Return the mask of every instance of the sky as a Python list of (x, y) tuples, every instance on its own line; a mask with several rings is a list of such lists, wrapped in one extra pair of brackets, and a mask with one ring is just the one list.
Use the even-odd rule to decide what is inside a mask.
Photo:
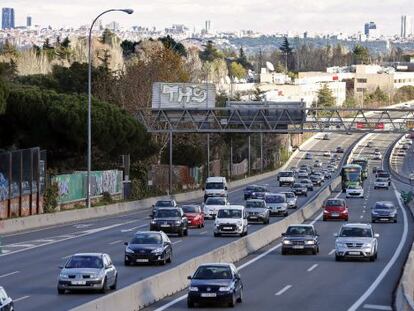
[(52, 27), (67, 26), (77, 26), (89, 24), (95, 16), (105, 9), (114, 8), (132, 8), (135, 12), (131, 16), (124, 13), (109, 13), (103, 20), (104, 24), (114, 21), (118, 22), (123, 26), (138, 26), (163, 28), (175, 24), (184, 24), (191, 29), (201, 30), (205, 20), (210, 20), (212, 30), (225, 31), (252, 30), (267, 34), (276, 33), (302, 33), (306, 31), (320, 33), (355, 33), (362, 30), (365, 22), (373, 21), (377, 23), (378, 33), (386, 35), (400, 34), (400, 15), (414, 15), (414, 0), (261, 0), (143, 0), (139, 1), (131, 0), (0, 0), (0, 7), (14, 7), (17, 25), (25, 25), (26, 16), (32, 16), (33, 24)]

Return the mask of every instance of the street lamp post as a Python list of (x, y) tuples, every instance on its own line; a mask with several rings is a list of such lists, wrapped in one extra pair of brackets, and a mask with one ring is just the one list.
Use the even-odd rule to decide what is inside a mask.
[(116, 11), (123, 12), (129, 14), (133, 13), (133, 9), (110, 9), (103, 12), (96, 17), (93, 21), (89, 30), (88, 45), (88, 105), (87, 128), (88, 126), (87, 134), (88, 138), (87, 145), (87, 208), (91, 207), (91, 184), (90, 180), (91, 170), (91, 83), (92, 77), (91, 50), (92, 32), (94, 25), (99, 18), (103, 15), (110, 12)]

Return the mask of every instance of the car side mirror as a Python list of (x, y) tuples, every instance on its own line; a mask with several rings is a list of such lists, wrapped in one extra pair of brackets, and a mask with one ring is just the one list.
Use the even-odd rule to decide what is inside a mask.
[(227, 191), (228, 189), (227, 185), (226, 187), (223, 188)]
[(375, 233), (374, 236), (375, 238), (379, 238), (381, 236), (377, 233)]
[(192, 276), (188, 276), (187, 279), (190, 280), (192, 279)]
[(286, 236), (286, 233), (283, 233), (280, 235), (285, 236)]
[(153, 208), (156, 206), (153, 204), (152, 207)]
[(333, 233), (334, 237), (338, 237), (338, 233), (334, 233), (334, 235)]
[(128, 246), (128, 242), (124, 242), (124, 245), (127, 246)]
[(236, 280), (240, 280), (240, 275), (236, 274), (235, 277)]
[(63, 265), (60, 265), (59, 264), (58, 269), (63, 269)]

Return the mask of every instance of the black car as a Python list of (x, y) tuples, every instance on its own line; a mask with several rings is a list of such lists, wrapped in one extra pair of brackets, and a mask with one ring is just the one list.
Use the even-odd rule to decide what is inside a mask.
[(0, 310), (3, 311), (10, 311), (14, 310), (14, 305), (13, 301), (7, 294), (3, 287), (0, 286)]
[(175, 200), (171, 199), (167, 200), (159, 200), (153, 205), (152, 206), (152, 213), (151, 217), (153, 217), (155, 213), (156, 210), (160, 208), (177, 207), (177, 204)]
[(282, 245), (282, 255), (286, 255), (290, 252), (310, 252), (315, 256), (319, 251), (319, 236), (316, 231), (313, 225), (303, 224), (298, 225), (291, 225), (288, 227), (286, 232), (282, 234), (283, 238)]
[(309, 178), (314, 186), (321, 186), (322, 184), (322, 178), (320, 176), (316, 175), (313, 174), (312, 176), (311, 174)]
[(376, 202), (371, 211), (371, 219), (372, 223), (374, 223), (378, 221), (390, 221), (396, 223), (397, 221), (397, 210), (395, 206), (392, 202), (388, 201), (378, 201), (380, 202)]
[(180, 208), (160, 208), (156, 210), (154, 218), (150, 224), (150, 231), (162, 231), (166, 233), (175, 233), (181, 236), (188, 235), (188, 220), (185, 216), (183, 210)]
[(127, 242), (125, 243), (126, 247), (125, 251), (124, 264), (127, 266), (139, 263), (156, 263), (163, 264), (170, 263), (172, 259), (172, 245), (170, 240), (167, 235), (163, 232), (154, 232), (150, 231), (148, 232), (137, 232), (129, 243)]
[(306, 186), (301, 184), (302, 183), (295, 183), (292, 187), (291, 189), (297, 196), (302, 195), (307, 196), (307, 194), (308, 190)]
[(193, 308), (197, 304), (224, 304), (234, 308), (236, 302), (242, 302), (243, 292), (243, 284), (236, 268), (233, 264), (223, 263), (218, 263), (216, 264), (207, 264), (199, 266), (193, 276), (189, 276), (188, 279), (191, 280), (190, 285), (188, 289), (187, 304), (189, 308)]
[(336, 149), (336, 153), (344, 153), (344, 149), (342, 147), (338, 146)]
[(249, 185), (251, 186), (247, 186), (244, 190), (244, 198), (245, 200), (249, 199), (258, 198), (262, 193), (264, 196), (264, 193), (268, 192), (267, 188), (263, 186), (255, 185)]

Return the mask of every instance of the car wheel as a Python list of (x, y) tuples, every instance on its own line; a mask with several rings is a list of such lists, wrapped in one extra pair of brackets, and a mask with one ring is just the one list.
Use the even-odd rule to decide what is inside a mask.
[(101, 289), (101, 293), (106, 293), (108, 290), (107, 278), (105, 277), (103, 285)]
[(124, 260), (124, 265), (126, 266), (130, 266), (131, 265), (130, 261)]
[(306, 192), (305, 194), (306, 198), (308, 196)]
[(327, 221), (328, 220), (324, 217), (323, 216), (323, 221)]
[(316, 249), (312, 249), (312, 255), (317, 255), (317, 249), (315, 248)]
[(317, 248), (317, 253), (319, 253), (320, 252), (319, 245)]
[(286, 218), (289, 214), (287, 210), (284, 214), (284, 215)]
[(236, 303), (236, 299), (234, 293), (233, 294), (231, 300), (229, 303), (229, 307), (233, 308), (234, 306), (235, 308)]
[(238, 303), (242, 303), (243, 299), (243, 291), (241, 288), (240, 293), (240, 294), (237, 300)]
[(344, 221), (348, 222), (348, 217), (346, 217)]
[(375, 219), (372, 219), (371, 222), (374, 223), (375, 223)]
[(194, 304), (191, 300), (187, 299), (187, 307), (190, 308), (194, 308)]
[(376, 258), (375, 259), (375, 255), (373, 255), (369, 257), (369, 261), (372, 262), (374, 262)]
[(396, 218), (392, 221), (395, 223), (397, 223), (397, 219)]
[(184, 229), (181, 229), (178, 234), (178, 236), (182, 237), (183, 235), (184, 237)]
[(187, 227), (184, 231), (184, 236), (188, 236), (188, 229)]
[(160, 265), (166, 265), (167, 261), (166, 254), (164, 254), (164, 258), (161, 260), (159, 262)]
[(339, 261), (337, 262), (342, 261), (342, 257), (337, 255), (335, 255), (335, 261)]
[(281, 254), (283, 255), (287, 255), (287, 250), (283, 248), (282, 247)]
[(110, 287), (111, 290), (116, 290), (117, 288), (117, 275), (115, 278), (114, 284), (111, 286)]
[(65, 289), (60, 289), (58, 288), (57, 290), (59, 295), (61, 295), (65, 294)]
[(173, 256), (171, 251), (167, 259), (167, 263), (171, 263), (172, 261), (172, 256)]
[(214, 233), (214, 237), (219, 237), (221, 235), (218, 233)]

